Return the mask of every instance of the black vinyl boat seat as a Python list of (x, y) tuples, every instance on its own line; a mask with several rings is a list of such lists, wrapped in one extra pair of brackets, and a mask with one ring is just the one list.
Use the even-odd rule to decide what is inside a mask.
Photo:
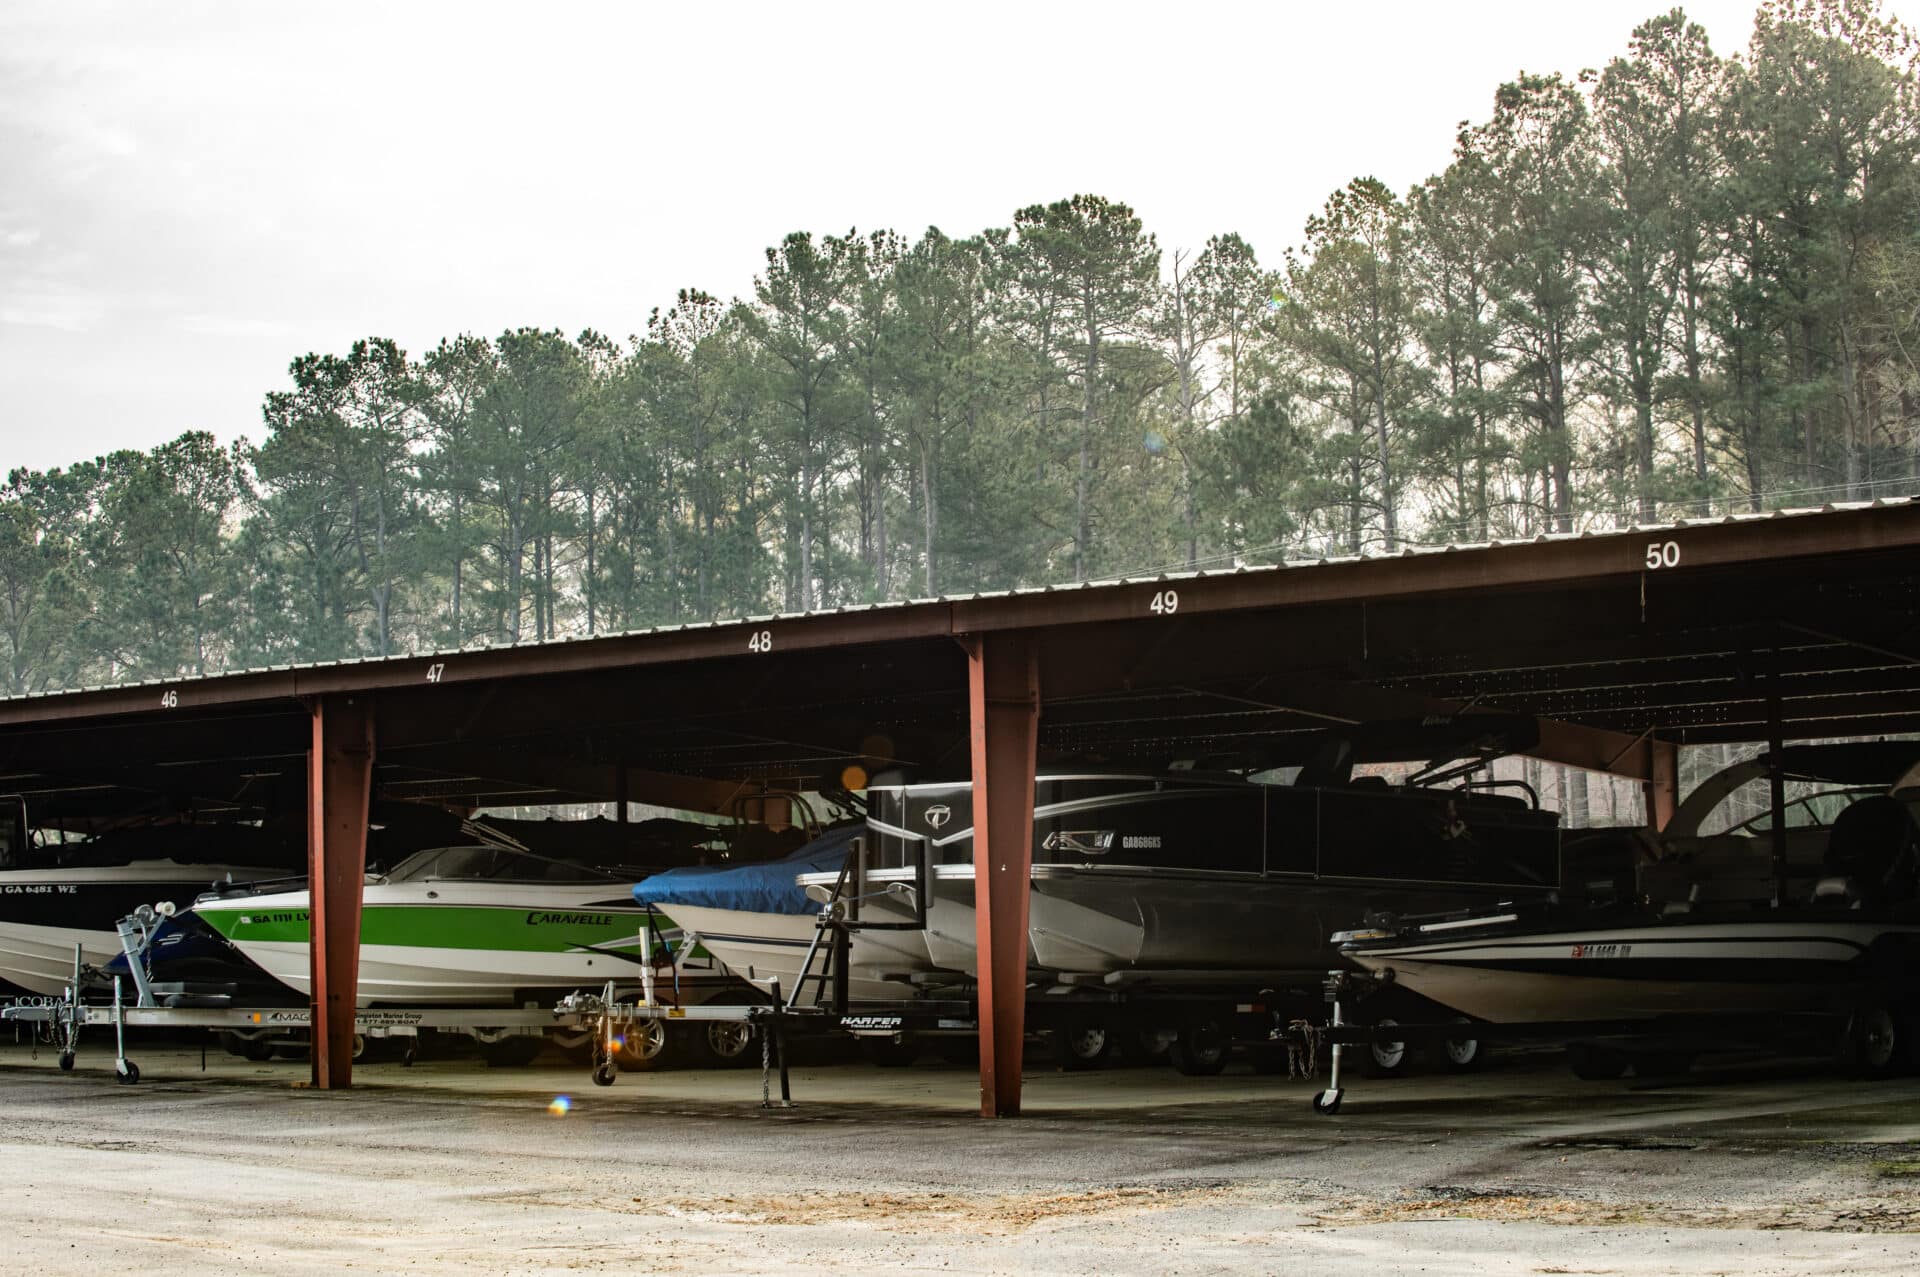
[(1920, 850), (1920, 833), (1904, 802), (1880, 794), (1860, 799), (1842, 811), (1832, 826), (1823, 867), (1826, 874), (1816, 882), (1812, 895), (1813, 904), (1837, 908), (1858, 908), (1868, 903), (1898, 903), (1914, 898), (1916, 882), (1916, 852)]

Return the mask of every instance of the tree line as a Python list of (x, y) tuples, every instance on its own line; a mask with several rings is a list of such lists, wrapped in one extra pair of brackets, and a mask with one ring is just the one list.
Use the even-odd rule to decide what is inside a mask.
[(1578, 77), (1524, 74), (1497, 89), (1488, 119), (1462, 125), (1447, 167), (1405, 193), (1363, 176), (1332, 194), (1296, 246), (1265, 260), (1233, 232), (1169, 253), (1125, 203), (1089, 194), (1029, 207), (979, 234), (792, 233), (767, 250), (751, 296), (729, 302), (689, 287), (628, 338), (524, 328), (409, 353), (383, 337), (293, 359), (286, 384), (265, 394), (261, 442), (222, 446), (206, 432), (49, 471), (13, 470), (0, 497), (0, 630), (8, 691), (557, 636), (1148, 571), (1367, 551), (1912, 491), (1920, 466), (1920, 116), (1913, 35), (1868, 0), (1768, 0), (1742, 53), (1723, 58), (1679, 9), (1638, 26), (1624, 55)]

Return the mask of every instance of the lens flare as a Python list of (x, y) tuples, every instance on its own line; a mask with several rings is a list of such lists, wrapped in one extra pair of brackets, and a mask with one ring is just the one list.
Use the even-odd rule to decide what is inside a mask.
[(869, 778), (868, 774), (864, 768), (857, 764), (851, 764), (844, 769), (840, 777), (843, 788), (849, 791), (857, 791), (864, 790), (867, 786)]
[(563, 1094), (555, 1097), (546, 1108), (549, 1114), (555, 1117), (565, 1117), (570, 1111), (572, 1102), (569, 1096)]

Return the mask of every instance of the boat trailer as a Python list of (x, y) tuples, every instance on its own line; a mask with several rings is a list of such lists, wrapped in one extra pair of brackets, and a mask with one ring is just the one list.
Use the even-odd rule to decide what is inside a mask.
[(1629, 1021), (1561, 1021), (1497, 1024), (1458, 1016), (1439, 1022), (1401, 1022), (1390, 1019), (1356, 1020), (1350, 1012), (1361, 1001), (1393, 987), (1392, 981), (1347, 970), (1328, 971), (1323, 985), (1330, 1012), (1326, 1023), (1317, 1025), (1297, 1020), (1274, 1028), (1274, 1037), (1297, 1049), (1330, 1045), (1328, 1084), (1311, 1098), (1312, 1111), (1323, 1116), (1337, 1115), (1345, 1098), (1344, 1074), (1352, 1067), (1343, 1060), (1348, 1049), (1363, 1046), (1398, 1053), (1413, 1044), (1440, 1046), (1448, 1050), (1469, 1042), (1477, 1049), (1492, 1042), (1565, 1044), (1574, 1073), (1590, 1080), (1618, 1079), (1632, 1066), (1642, 1076), (1676, 1076), (1685, 1073), (1695, 1055), (1744, 1047), (1817, 1056), (1834, 1054), (1835, 1029), (1841, 1042), (1848, 1041), (1849, 1009), (1841, 1007), (1829, 1013), (1676, 1015)]
[[(85, 964), (82, 948), (76, 943), (71, 978), (58, 996), (19, 999), (0, 1007), (0, 1021), (40, 1026), (57, 1051), (61, 1071), (74, 1069), (83, 1028), (111, 1025), (114, 1031), (116, 1080), (126, 1085), (138, 1083), (141, 1069), (126, 1055), (127, 1028), (202, 1028), (270, 1042), (312, 1027), (311, 1004), (250, 1007), (234, 1005), (233, 996), (195, 984), (151, 981), (145, 959), (161, 923), (172, 914), (171, 906), (141, 906), (116, 926), (130, 976), (112, 975), (108, 1001), (89, 1001), (89, 975), (98, 988), (100, 973)], [(369, 1039), (400, 1038), (407, 1042), (400, 1063), (410, 1066), (421, 1029), (460, 1033), (490, 1047), (512, 1037), (544, 1036), (547, 1028), (582, 1028), (585, 1021), (542, 1007), (481, 1009), (466, 1007), (404, 1008), (362, 1008), (355, 1011), (355, 1031)]]

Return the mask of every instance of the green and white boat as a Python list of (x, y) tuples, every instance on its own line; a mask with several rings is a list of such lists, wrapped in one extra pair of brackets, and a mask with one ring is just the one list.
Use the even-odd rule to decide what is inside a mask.
[[(517, 1006), (602, 987), (609, 979), (638, 986), (649, 958), (665, 962), (681, 935), (630, 897), (635, 872), (582, 867), (506, 846), (477, 845), (434, 848), (414, 853), (388, 874), (369, 877), (363, 890), (358, 997), (360, 1006)], [(192, 911), (268, 974), (302, 994), (310, 994), (310, 898), (307, 890), (257, 895), (202, 897)], [(658, 977), (664, 983), (676, 978), (669, 970)], [(683, 969), (682, 978), (701, 978)]]

